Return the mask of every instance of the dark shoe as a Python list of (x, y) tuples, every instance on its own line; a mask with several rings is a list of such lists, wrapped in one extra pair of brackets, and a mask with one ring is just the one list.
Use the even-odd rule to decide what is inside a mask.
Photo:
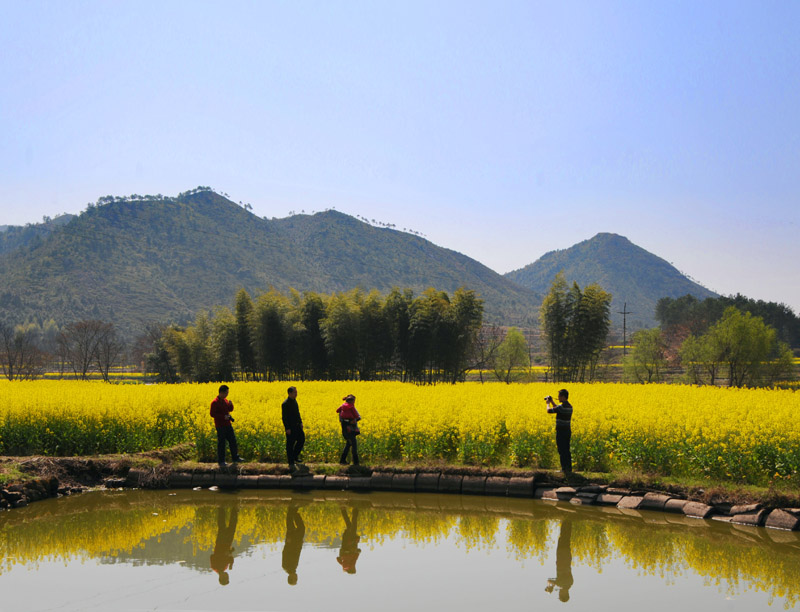
[(296, 470), (296, 466), (294, 463), (290, 463), (288, 466), (289, 471), (290, 473), (295, 471)]
[(227, 464), (224, 462), (219, 462), (218, 465), (220, 469), (224, 469), (227, 468)]
[(242, 458), (238, 456), (237, 457), (233, 459), (233, 463), (241, 463), (246, 461)]

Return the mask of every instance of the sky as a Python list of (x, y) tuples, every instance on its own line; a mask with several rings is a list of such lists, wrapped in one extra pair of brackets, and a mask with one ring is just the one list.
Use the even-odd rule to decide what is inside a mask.
[(276, 217), (331, 208), (422, 232), (432, 242), (463, 253), (502, 273), (525, 266), (550, 250), (567, 248), (600, 232), (620, 233), (714, 291), (789, 304), (800, 315), (800, 85), (799, 2), (465, 2), (205, 2), (23, 2), (0, 0), (0, 224), (25, 224), (64, 212), (77, 213), (103, 195), (175, 194), (203, 184), (250, 205), (258, 216)]

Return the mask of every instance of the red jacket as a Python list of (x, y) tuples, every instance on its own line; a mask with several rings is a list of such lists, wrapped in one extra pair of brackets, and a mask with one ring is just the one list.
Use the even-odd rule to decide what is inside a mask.
[(221, 398), (218, 396), (212, 401), (210, 409), (210, 414), (214, 419), (215, 427), (218, 428), (225, 427), (231, 425), (231, 421), (227, 417), (234, 408), (233, 403), (226, 399)]
[(339, 413), (339, 418), (342, 420), (356, 420), (360, 419), (360, 415), (353, 404), (345, 402), (337, 409), (337, 413)]

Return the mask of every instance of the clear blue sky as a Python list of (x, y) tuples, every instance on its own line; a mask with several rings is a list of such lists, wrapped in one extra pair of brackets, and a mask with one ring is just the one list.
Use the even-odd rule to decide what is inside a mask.
[(786, 302), (800, 314), (800, 57), (799, 2), (224, 2), (0, 2), (0, 190), (1, 224), (20, 224), (64, 212), (77, 212), (102, 195), (175, 193), (206, 184), (270, 217), (331, 207), (424, 232), (430, 240), (471, 256), (502, 273), (522, 266), (555, 248), (564, 248), (604, 230), (622, 234), (716, 291)]

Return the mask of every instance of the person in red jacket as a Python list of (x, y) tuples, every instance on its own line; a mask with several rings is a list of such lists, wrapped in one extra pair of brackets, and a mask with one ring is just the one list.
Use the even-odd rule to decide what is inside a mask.
[(218, 396), (212, 401), (210, 409), (210, 414), (214, 419), (218, 441), (218, 462), (220, 467), (226, 467), (225, 458), (225, 446), (227, 441), (230, 446), (232, 459), (234, 463), (242, 462), (243, 460), (239, 455), (235, 436), (232, 424), (234, 420), (230, 413), (232, 412), (234, 407), (232, 402), (227, 399), (229, 388), (227, 385), (220, 385)]
[(353, 465), (359, 465), (356, 435), (357, 437), (360, 433), (357, 423), (361, 418), (354, 405), (355, 399), (354, 395), (350, 394), (343, 398), (344, 403), (337, 409), (342, 429), (342, 435), (347, 442), (340, 458), (340, 464), (348, 464), (347, 457), (349, 451), (352, 447)]

